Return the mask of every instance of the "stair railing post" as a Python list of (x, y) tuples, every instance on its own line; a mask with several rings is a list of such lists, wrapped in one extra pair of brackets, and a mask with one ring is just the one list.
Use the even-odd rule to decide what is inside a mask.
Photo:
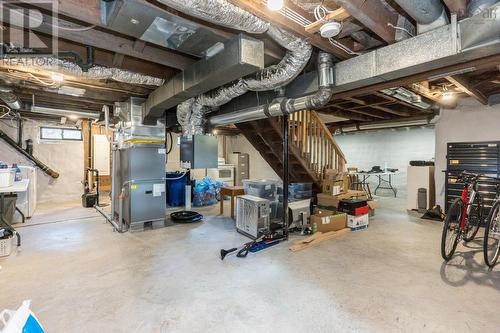
[(283, 119), (283, 178), (283, 234), (285, 239), (288, 239), (288, 198), (289, 176), (289, 168), (288, 164), (289, 152), (289, 140), (288, 136), (289, 126), (288, 124), (289, 116), (284, 114)]

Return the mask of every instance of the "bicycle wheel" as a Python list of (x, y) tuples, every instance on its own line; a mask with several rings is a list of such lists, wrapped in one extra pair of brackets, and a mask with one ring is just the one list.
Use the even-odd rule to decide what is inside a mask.
[(460, 232), (460, 221), (463, 213), (464, 203), (461, 198), (456, 198), (450, 207), (446, 216), (443, 227), (441, 243), (441, 254), (444, 260), (448, 261), (453, 255), (457, 246)]
[(485, 232), (483, 246), (483, 250), (485, 262), (489, 267), (493, 267), (495, 265), (500, 253), (500, 200), (496, 200), (492, 208), (486, 221)]
[(472, 241), (476, 235), (479, 229), (482, 222), (483, 206), (482, 201), (480, 198), (479, 194), (477, 194), (473, 203), (471, 207), (469, 216), (467, 217), (466, 226), (466, 231), (463, 238), (465, 242)]

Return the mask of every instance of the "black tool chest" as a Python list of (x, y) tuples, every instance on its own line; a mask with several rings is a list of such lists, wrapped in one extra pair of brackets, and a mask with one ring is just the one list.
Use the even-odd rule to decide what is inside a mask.
[[(455, 198), (460, 197), (464, 184), (458, 181), (458, 175), (463, 171), (481, 174), (491, 177), (500, 177), (500, 141), (493, 141), (489, 142), (471, 142), (447, 143), (447, 165), (445, 186), (446, 206), (446, 212)], [(487, 215), (495, 198), (498, 181), (485, 178), (480, 178), (478, 184), (478, 190), (481, 196), (484, 207), (483, 216)]]

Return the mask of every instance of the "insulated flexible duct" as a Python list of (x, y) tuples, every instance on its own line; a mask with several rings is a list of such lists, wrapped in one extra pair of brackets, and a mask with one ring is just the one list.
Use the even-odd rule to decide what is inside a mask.
[(318, 59), (319, 87), (317, 92), (311, 95), (297, 98), (277, 98), (268, 104), (220, 115), (209, 117), (209, 123), (213, 126), (219, 126), (228, 124), (232, 124), (288, 114), (308, 109), (316, 109), (325, 105), (331, 98), (333, 94), (333, 59), (331, 54), (320, 52)]
[(6, 105), (12, 109), (17, 110), (21, 109), (21, 102), (16, 94), (13, 93), (13, 89), (12, 87), (0, 86), (0, 98)]
[(111, 79), (120, 82), (135, 84), (141, 84), (159, 86), (163, 85), (164, 80), (159, 78), (140, 74), (116, 68), (111, 68), (100, 66), (94, 66), (85, 71), (75, 63), (63, 60), (53, 57), (24, 58), (22, 54), (18, 58), (10, 56), (9, 59), (2, 62), (2, 66), (14, 69), (20, 69), (25, 71), (29, 71), (34, 68), (48, 71), (57, 72), (67, 75), (89, 79)]
[[(218, 25), (251, 33), (261, 34), (266, 32), (270, 37), (287, 50), (286, 56), (277, 64), (264, 69), (252, 77), (241, 79), (231, 84), (182, 103), (178, 107), (178, 118), (182, 126), (181, 121), (193, 117), (197, 121), (197, 116), (206, 112), (212, 110), (249, 91), (262, 91), (276, 89), (289, 83), (301, 72), (309, 60), (313, 49), (309, 43), (280, 28), (276, 27), (248, 12), (224, 0), (158, 0), (163, 4), (190, 15)], [(196, 109), (190, 111), (189, 106)]]

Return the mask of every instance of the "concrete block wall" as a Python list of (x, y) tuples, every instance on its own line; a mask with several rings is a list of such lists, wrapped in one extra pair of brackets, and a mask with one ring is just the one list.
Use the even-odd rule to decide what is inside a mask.
[[(421, 128), (415, 128), (387, 129), (374, 131), (356, 132), (338, 135), (334, 136), (347, 159), (347, 167), (356, 167), (360, 170), (368, 171), (374, 166), (378, 165), (383, 169), (386, 163), (389, 168), (394, 168), (399, 169), (398, 175), (393, 176), (392, 182), (394, 187), (398, 190), (398, 197), (406, 197), (406, 190), (407, 178), (406, 180), (407, 167), (410, 160), (432, 160), (435, 156), (435, 146), (434, 129), (429, 127)], [(373, 193), (376, 186), (376, 176), (369, 179), (371, 184), (370, 187)], [(392, 196), (391, 191), (385, 190), (380, 190), (377, 194), (385, 196)]]
[[(48, 142), (39, 140), (39, 128), (43, 125), (54, 126), (54, 123), (49, 124), (41, 122), (29, 121), (25, 121), (23, 128), (23, 140), (29, 139), (33, 140), (34, 150), (34, 155), (40, 160), (56, 171), (60, 174), (59, 178), (54, 179), (47, 175), (37, 168), (37, 202), (58, 202), (79, 200), (83, 192), (83, 187), (82, 183), (84, 164), (84, 156), (83, 141), (60, 141)], [(33, 163), (20, 154), (13, 148), (0, 139), (0, 160), (9, 164), (16, 163), (19, 165), (33, 166)], [(0, 123), (0, 128), (16, 141), (17, 138), (17, 125), (5, 120)]]

